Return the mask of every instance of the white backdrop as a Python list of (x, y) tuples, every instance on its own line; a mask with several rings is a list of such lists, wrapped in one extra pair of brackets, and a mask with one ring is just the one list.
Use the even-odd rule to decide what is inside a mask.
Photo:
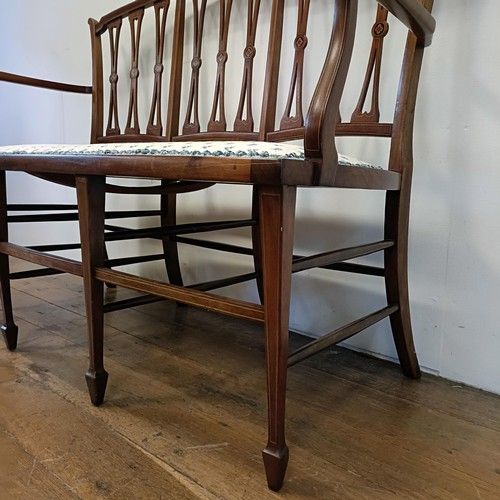
[[(497, 31), (500, 3), (496, 0), (435, 0), (434, 12), (438, 25), (434, 42), (425, 57), (415, 126), (415, 169), (410, 238), (410, 288), (415, 339), (420, 360), (425, 370), (500, 394), (500, 333), (496, 308), (500, 306), (500, 262), (496, 259), (500, 242), (500, 175), (495, 160), (500, 157), (500, 68)], [(0, 70), (80, 84), (90, 84), (90, 53), (87, 17), (98, 17), (121, 4), (118, 0), (74, 2), (66, 0), (20, 0), (3, 4), (0, 19)], [(88, 142), (91, 98), (24, 88), (0, 83), (0, 144), (40, 142)], [(291, 327), (316, 336), (382, 305), (385, 297), (379, 279), (313, 271), (294, 280)], [(383, 201), (378, 193), (353, 193), (349, 196), (330, 190), (299, 193), (296, 249), (303, 252), (323, 249), (326, 241), (335, 245), (349, 243), (347, 228), (355, 227), (355, 242), (367, 241), (381, 234), (380, 220), (374, 214)], [(247, 188), (225, 187), (184, 196), (179, 219), (196, 220), (200, 212), (215, 218), (229, 206), (235, 213), (243, 212), (250, 195)], [(250, 260), (182, 247), (182, 263), (187, 282), (214, 276), (223, 268), (236, 271), (250, 268)], [(73, 192), (14, 173), (9, 176), (9, 201), (74, 201)], [(396, 358), (387, 322), (383, 322), (357, 337), (349, 345), (391, 359)], [(58, 228), (14, 227), (11, 238), (23, 244), (35, 241), (78, 238), (74, 224), (61, 224)], [(349, 144), (349, 153), (367, 153), (375, 162), (382, 151)], [(230, 290), (244, 297), (257, 297), (253, 284)], [(360, 0), (361, 17), (365, 16), (372, 0)], [(140, 272), (157, 275), (159, 267), (141, 267)], [(243, 233), (234, 233), (233, 241), (247, 242)], [(148, 206), (152, 202), (136, 199), (135, 206)], [(118, 207), (124, 200), (114, 199), (112, 203)], [(323, 21), (314, 17), (310, 23)]]

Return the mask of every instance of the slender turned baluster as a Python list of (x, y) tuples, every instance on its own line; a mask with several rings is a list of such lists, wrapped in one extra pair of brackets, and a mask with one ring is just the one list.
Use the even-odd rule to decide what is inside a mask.
[(200, 9), (198, 6), (198, 0), (193, 0), (193, 34), (194, 38), (193, 49), (193, 56), (191, 62), (191, 79), (187, 110), (185, 120), (183, 126), (183, 134), (199, 133), (200, 129), (198, 108), (199, 96), (199, 73), (202, 62), (201, 55), (203, 30), (205, 17), (206, 4), (206, 0), (202, 0)]
[(163, 127), (162, 124), (161, 109), (162, 87), (162, 78), (164, 67), (163, 63), (166, 22), (168, 10), (170, 4), (169, 0), (156, 3), (154, 7), (155, 11), (156, 52), (154, 71), (154, 84), (151, 108), (147, 129), (148, 134), (161, 136)]
[[(291, 82), (285, 111), (280, 123), (280, 130), (296, 128), (303, 126), (304, 122), (302, 107), (302, 91), (304, 60), (304, 54), (308, 41), (306, 34), (310, 0), (299, 0), (298, 20), (297, 21), (297, 34), (294, 43), (295, 52), (294, 59)], [(291, 115), (293, 102), (295, 102), (295, 115)]]
[[(383, 46), (383, 41), (389, 30), (389, 25), (387, 22), (388, 10), (379, 5), (377, 11), (376, 21), (372, 29), (373, 40), (367, 69), (359, 100), (355, 109), (351, 117), (351, 122), (378, 123), (380, 118), (379, 103), (380, 74)], [(371, 109), (367, 112), (362, 111), (366, 102), (369, 86), (373, 78), (371, 102)]]
[[(0, 277), (1, 299), (4, 317), (4, 322), (0, 328), (2, 332), (6, 345), (9, 350), (14, 350), (17, 346), (18, 332), (18, 328), (14, 321), (12, 306), (9, 273), (10, 275), (9, 263), (9, 259), (8, 255), (0, 254)], [(6, 175), (5, 171), (0, 171), (0, 241), (4, 242), (8, 242), (7, 206), (6, 183)]]
[(104, 217), (105, 179), (101, 176), (76, 177), (82, 257), (83, 276), (89, 344), (89, 368), (85, 375), (91, 400), (94, 405), (99, 405), (103, 402), (108, 376), (104, 368), (103, 355), (103, 339), (104, 335), (103, 314), (103, 283), (97, 280), (94, 273), (95, 267), (104, 267)]
[(262, 186), (259, 190), (259, 216), (261, 232), (266, 345), (268, 402), (268, 443), (263, 452), (263, 459), (269, 488), (276, 491), (281, 488), (286, 470), (289, 453), (285, 438), (285, 408), (288, 353), (288, 332), (291, 282), (295, 202), (296, 188), (291, 186)]
[(118, 100), (117, 85), (119, 77), (118, 76), (118, 51), (121, 27), (122, 23), (121, 18), (108, 25), (110, 45), (111, 73), (109, 79), (110, 85), (109, 106), (108, 121), (106, 133), (108, 135), (120, 135), (120, 130), (118, 114)]
[[(234, 130), (238, 132), (252, 132), (254, 128), (254, 122), (252, 110), (252, 92), (253, 70), (254, 61), (256, 53), (255, 44), (257, 25), (260, 7), (260, 0), (256, 0), (255, 5), (253, 0), (248, 0), (247, 36), (246, 45), (243, 55), (244, 57), (244, 66), (242, 84), (237, 115), (234, 125)], [(246, 108), (246, 118), (243, 118), (245, 106)]]
[(138, 64), (140, 39), (142, 22), (144, 14), (144, 9), (141, 9), (130, 14), (129, 19), (131, 34), (131, 64), (130, 77), (131, 81), (129, 107), (125, 134), (139, 134), (138, 101), (138, 87), (139, 69)]
[(217, 69), (215, 89), (212, 110), (208, 125), (208, 131), (214, 131), (218, 132), (226, 130), (225, 105), (225, 70), (228, 57), (227, 48), (229, 28), (230, 17), (232, 5), (232, 0), (220, 0), (220, 15), (219, 50), (216, 57), (217, 65)]

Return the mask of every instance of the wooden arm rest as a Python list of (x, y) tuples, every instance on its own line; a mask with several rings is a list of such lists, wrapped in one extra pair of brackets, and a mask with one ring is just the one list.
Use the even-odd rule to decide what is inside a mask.
[(416, 0), (376, 0), (386, 8), (413, 32), (417, 38), (418, 45), (423, 46), (429, 46), (432, 41), (432, 37), (435, 30), (436, 22), (434, 18), (426, 8), (421, 3)]
[(88, 86), (82, 86), (57, 82), (33, 78), (5, 72), (0, 72), (0, 81), (2, 81), (35, 87), (68, 92), (84, 94), (92, 94), (92, 87)]

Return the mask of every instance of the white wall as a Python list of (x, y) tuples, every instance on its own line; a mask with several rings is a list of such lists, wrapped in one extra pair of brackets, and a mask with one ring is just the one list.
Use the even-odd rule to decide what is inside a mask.
[[(410, 242), (410, 290), (416, 346), (424, 369), (448, 378), (500, 393), (500, 330), (495, 310), (500, 304), (500, 262), (495, 259), (500, 243), (500, 174), (494, 160), (499, 157), (500, 63), (498, 65), (497, 23), (500, 18), (500, 3), (495, 0), (454, 0), (453, 5), (443, 0), (436, 0), (434, 12), (439, 26), (433, 44), (426, 54), (417, 110), (415, 134), (415, 169)], [(83, 2), (19, 0), (3, 6), (0, 21), (0, 69), (44, 78), (90, 85), (90, 62), (87, 17), (98, 17), (122, 3), (117, 0)], [(23, 88), (1, 83), (0, 144), (39, 142), (88, 142), (90, 98)], [(384, 201), (379, 193), (342, 193), (329, 190), (304, 190), (298, 197), (297, 250), (305, 252), (348, 243), (348, 228), (355, 227), (354, 242), (367, 241), (381, 234), (380, 218), (374, 215)], [(291, 322), (293, 328), (317, 335), (383, 304), (384, 297), (380, 279), (312, 271), (295, 279)], [(243, 212), (249, 192), (245, 187), (224, 187), (186, 196), (181, 211), (181, 220), (195, 219), (200, 210), (216, 218), (228, 204), (237, 212)], [(222, 268), (238, 271), (250, 267), (249, 260), (226, 256), (222, 259), (205, 251), (183, 249), (182, 258), (186, 280), (193, 281), (213, 276)], [(72, 201), (75, 193), (17, 174), (10, 174), (9, 201), (18, 203), (26, 199)], [(395, 354), (387, 322), (382, 322), (349, 343), (354, 347), (393, 359)], [(22, 243), (38, 241), (47, 234), (47, 230), (12, 229), (12, 238)], [(353, 144), (351, 152), (369, 154), (376, 162), (382, 151)], [(239, 286), (235, 292), (244, 297), (256, 297), (254, 286)], [(67, 226), (56, 237), (77, 238), (76, 228)], [(361, 0), (360, 9), (363, 18), (371, 0)], [(159, 270), (146, 268), (142, 272), (155, 274)], [(237, 232), (234, 241), (246, 240)]]

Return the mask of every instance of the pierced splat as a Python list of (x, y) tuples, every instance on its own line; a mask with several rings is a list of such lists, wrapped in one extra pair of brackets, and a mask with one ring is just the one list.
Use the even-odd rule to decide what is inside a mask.
[(162, 77), (164, 69), (163, 59), (164, 57), (164, 49), (166, 25), (167, 15), (170, 3), (168, 0), (158, 2), (154, 5), (155, 13), (156, 52), (154, 71), (154, 84), (150, 114), (147, 129), (147, 134), (160, 136), (162, 133), (161, 102), (162, 94)]
[[(246, 46), (243, 53), (244, 61), (243, 77), (238, 109), (236, 118), (234, 124), (234, 130), (237, 132), (253, 132), (254, 128), (254, 122), (252, 110), (252, 96), (253, 66), (256, 53), (255, 44), (257, 25), (260, 7), (260, 0), (248, 0), (247, 35), (246, 42)], [(246, 118), (243, 117), (246, 107)]]
[(138, 112), (138, 87), (139, 67), (138, 63), (139, 55), (139, 47), (141, 30), (144, 13), (144, 8), (133, 12), (129, 16), (129, 20), (131, 32), (131, 64), (130, 77), (131, 81), (129, 105), (127, 122), (125, 132), (127, 134), (140, 134)]
[(110, 48), (111, 70), (109, 79), (110, 87), (108, 122), (106, 132), (107, 135), (120, 135), (120, 130), (118, 112), (118, 102), (117, 85), (119, 77), (118, 76), (118, 51), (121, 27), (122, 23), (121, 19), (117, 19), (117, 20), (109, 24), (108, 28), (110, 44)]
[(205, 13), (207, 1), (202, 0), (200, 9), (197, 0), (193, 0), (193, 56), (191, 62), (191, 78), (187, 109), (185, 120), (183, 126), (183, 134), (191, 134), (198, 133), (200, 129), (198, 106), (199, 100), (199, 73), (202, 62), (201, 55), (203, 29), (205, 17)]
[[(285, 111), (280, 124), (280, 129), (283, 130), (303, 127), (304, 121), (302, 107), (302, 100), (304, 57), (305, 49), (308, 43), (307, 34), (307, 28), (308, 16), (310, 5), (310, 0), (299, 0), (298, 8), (297, 34), (294, 43), (295, 52), (290, 87)], [(295, 104), (295, 115), (292, 115), (292, 108), (294, 102)]]
[[(377, 11), (376, 21), (372, 29), (372, 38), (373, 36), (372, 46), (365, 78), (358, 103), (351, 117), (351, 122), (378, 123), (380, 118), (379, 101), (380, 73), (384, 37), (388, 34), (389, 26), (387, 22), (388, 10), (379, 5)], [(363, 111), (367, 98), (370, 81), (372, 84), (371, 109), (368, 111)]]
[(229, 28), (229, 24), (232, 5), (232, 0), (220, 0), (219, 50), (216, 57), (217, 63), (217, 70), (213, 106), (207, 129), (211, 132), (217, 132), (226, 131), (225, 104), (224, 100), (225, 92), (225, 70), (228, 57), (227, 47)]

